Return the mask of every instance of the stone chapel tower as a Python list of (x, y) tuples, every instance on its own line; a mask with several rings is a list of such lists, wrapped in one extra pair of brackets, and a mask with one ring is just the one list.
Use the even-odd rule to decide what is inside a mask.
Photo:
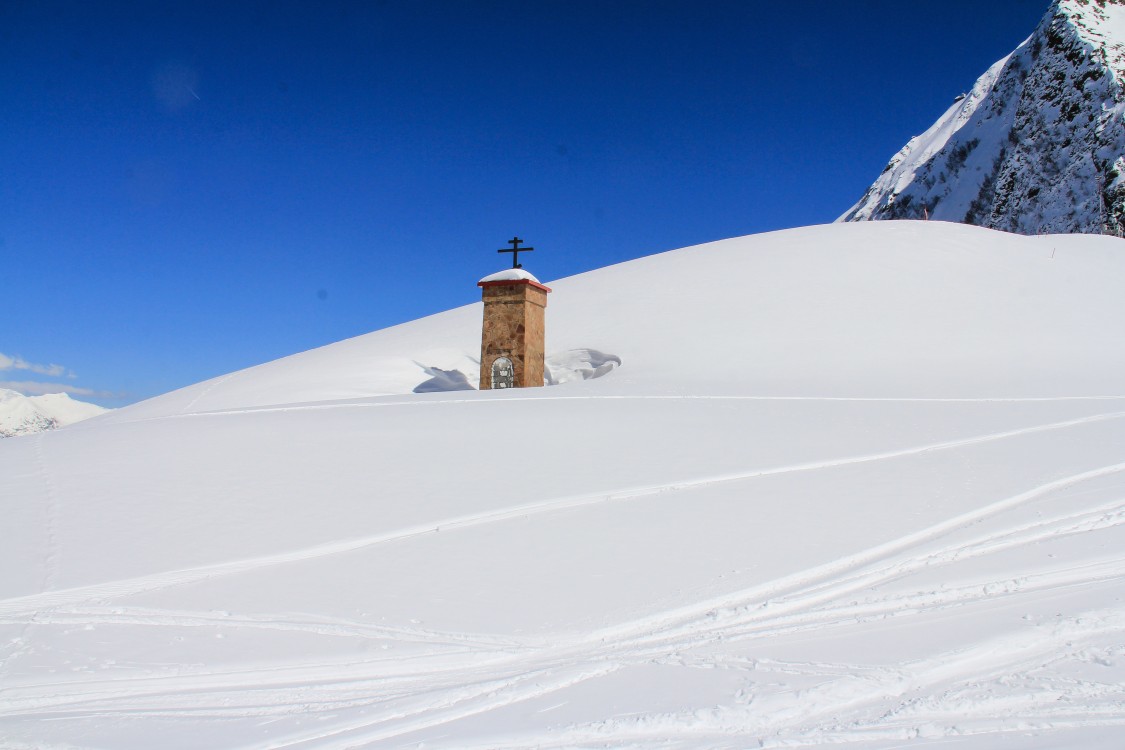
[(550, 290), (517, 263), (518, 253), (533, 249), (517, 247), (522, 240), (515, 238), (511, 241), (513, 248), (499, 252), (513, 252), (513, 268), (486, 277), (479, 282), (484, 305), (479, 389), (523, 387), (538, 387), (544, 385), (545, 333), (545, 308)]

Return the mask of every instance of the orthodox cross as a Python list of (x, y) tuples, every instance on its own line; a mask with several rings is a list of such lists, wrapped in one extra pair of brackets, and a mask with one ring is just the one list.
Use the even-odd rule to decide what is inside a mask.
[(513, 269), (517, 269), (522, 268), (522, 265), (518, 263), (518, 253), (532, 251), (535, 249), (531, 247), (518, 247), (524, 241), (517, 236), (508, 242), (513, 246), (511, 248), (499, 249), (498, 253), (513, 253)]

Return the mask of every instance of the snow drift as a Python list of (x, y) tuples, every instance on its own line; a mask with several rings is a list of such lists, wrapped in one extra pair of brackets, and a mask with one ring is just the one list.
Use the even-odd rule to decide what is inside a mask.
[(890, 746), (1117, 748), (1125, 720), (1125, 496), (1125, 332), (1125, 252), (1117, 238), (1083, 236), (1023, 237), (950, 223), (888, 222), (813, 227), (686, 248), (551, 283), (547, 351), (587, 375), (536, 390), (413, 392), (421, 383), (469, 364), (478, 350), (481, 307), (473, 305), (217, 378), (60, 431), (0, 444), (0, 660), (0, 732), (14, 747), (428, 748)]

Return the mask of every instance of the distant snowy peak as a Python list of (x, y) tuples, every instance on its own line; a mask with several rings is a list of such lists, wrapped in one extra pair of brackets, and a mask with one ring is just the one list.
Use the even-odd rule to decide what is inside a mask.
[(958, 99), (927, 132), (913, 138), (895, 155), (863, 197), (839, 221), (928, 218), (973, 224), (1022, 234), (1065, 233), (1125, 234), (1125, 0), (1055, 0), (1031, 37), (985, 72), (967, 95)]
[(0, 437), (9, 437), (36, 433), (58, 428), (104, 413), (109, 410), (93, 404), (74, 400), (64, 393), (28, 397), (12, 390), (0, 389)]

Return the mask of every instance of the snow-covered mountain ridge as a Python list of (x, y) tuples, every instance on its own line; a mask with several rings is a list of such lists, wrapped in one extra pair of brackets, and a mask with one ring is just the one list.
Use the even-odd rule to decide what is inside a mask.
[(829, 225), (710, 243), (550, 282), (546, 350), (574, 371), (621, 363), (601, 376), (522, 390), (414, 392), (433, 378), (459, 388), (479, 349), (482, 305), (474, 304), (214, 379), (60, 430), (0, 443), (0, 745), (14, 748), (334, 748), (700, 748), (789, 747), (1119, 750), (1125, 718), (1125, 328), (1125, 255), (1117, 238), (1078, 235), (1025, 237), (951, 223), (901, 221)]
[(858, 202), (839, 221), (854, 221), (925, 217), (967, 223), (1024, 234), (1065, 233), (1125, 234), (1125, 7), (1122, 0), (1055, 0), (1032, 36), (1009, 55), (996, 63), (926, 132), (910, 140)]
[(0, 389), (0, 438), (32, 434), (68, 425), (109, 411), (97, 405), (75, 400), (65, 393), (49, 394), (29, 397), (8, 389)]

